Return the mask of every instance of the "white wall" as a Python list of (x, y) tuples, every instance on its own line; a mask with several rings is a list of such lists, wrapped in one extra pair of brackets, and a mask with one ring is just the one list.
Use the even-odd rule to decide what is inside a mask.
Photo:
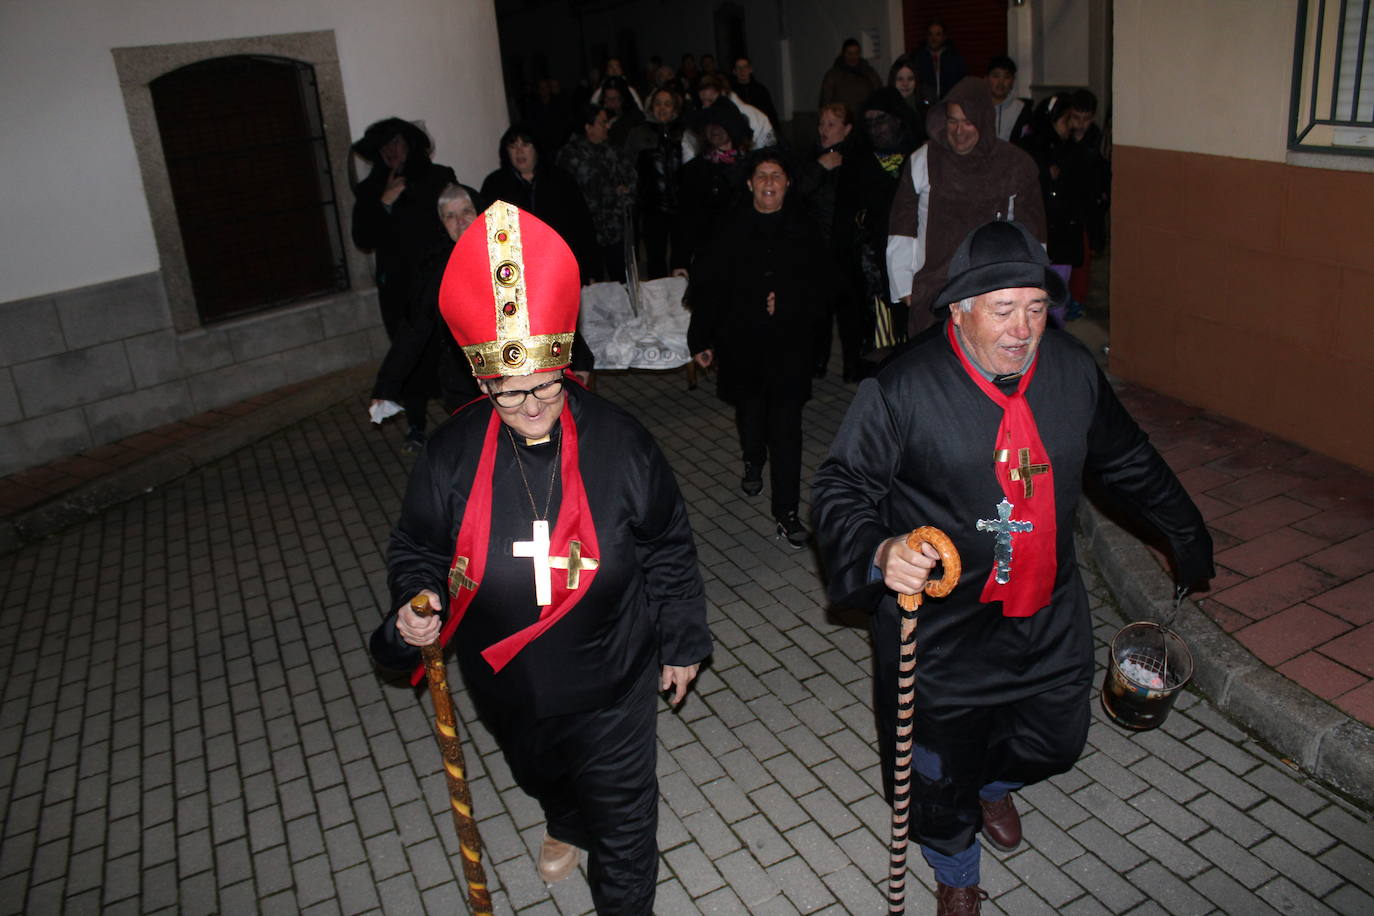
[(1038, 70), (1037, 83), (1053, 86), (1088, 86), (1090, 82), (1089, 26), (1090, 22), (1090, 3), (1086, 0), (1040, 0), (1042, 43), (1036, 55)]
[(453, 166), (463, 181), (477, 181), (496, 164), (495, 141), (506, 122), (504, 91), (492, 74), (500, 72), (492, 0), (395, 0), (388, 4), (318, 0), (7, 0), (0, 7), (0, 155), (6, 167), (0, 227), (0, 303), (154, 271), (160, 267), (140, 174), (110, 48), (334, 29), (350, 118), (350, 135), (357, 139), (369, 123), (391, 115), (424, 120), (436, 143), (436, 160)]
[(1285, 161), (1297, 0), (1115, 0), (1114, 143), (1119, 144), (1272, 161)]

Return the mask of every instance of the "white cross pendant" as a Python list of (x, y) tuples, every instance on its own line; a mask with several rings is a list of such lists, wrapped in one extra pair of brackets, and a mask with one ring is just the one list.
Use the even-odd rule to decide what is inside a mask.
[(540, 519), (532, 522), (532, 539), (528, 541), (518, 541), (513, 544), (513, 556), (519, 558), (529, 558), (533, 559), (536, 591), (536, 603), (542, 607), (552, 604), (551, 591), (551, 569), (549, 561), (550, 546), (549, 521)]

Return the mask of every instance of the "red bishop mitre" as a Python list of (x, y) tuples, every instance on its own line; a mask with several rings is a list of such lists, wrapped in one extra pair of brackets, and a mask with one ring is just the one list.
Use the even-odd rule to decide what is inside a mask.
[(439, 308), (454, 337), (466, 355), (476, 378), (525, 375), (536, 372), (561, 370), (570, 364), (581, 291), (579, 265), (567, 244), (551, 227), (531, 214), (499, 199), (484, 211), (460, 237), (448, 261), (439, 292)]

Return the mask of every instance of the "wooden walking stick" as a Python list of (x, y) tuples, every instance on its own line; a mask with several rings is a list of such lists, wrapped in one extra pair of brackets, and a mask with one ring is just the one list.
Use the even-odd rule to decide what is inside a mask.
[[(421, 648), (431, 695), (435, 709), (436, 735), (443, 759), (450, 796), (450, 803), (457, 831), (463, 863), (464, 876), (468, 886), (468, 905), (474, 916), (490, 916), (493, 907), (481, 859), (482, 845), (476, 822), (472, 815), (471, 795), (466, 776), (465, 761), (458, 734), (456, 717), (447, 681), (443, 646), (437, 640)], [(432, 614), (428, 598), (422, 594), (414, 597), (409, 604), (417, 616), (426, 617)]]
[(940, 529), (923, 525), (907, 535), (906, 546), (919, 551), (922, 543), (929, 543), (939, 553), (944, 569), (941, 579), (928, 579), (922, 591), (914, 595), (897, 595), (901, 611), (898, 686), (898, 707), (893, 785), (893, 808), (888, 897), (890, 914), (905, 913), (906, 865), (910, 822), (911, 778), (914, 737), (914, 724), (917, 610), (921, 605), (923, 596), (944, 597), (957, 585), (961, 572), (961, 559), (951, 539)]

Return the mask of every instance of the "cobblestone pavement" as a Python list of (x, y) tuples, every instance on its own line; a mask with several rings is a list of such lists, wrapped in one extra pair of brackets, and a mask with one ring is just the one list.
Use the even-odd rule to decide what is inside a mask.
[[(461, 913), (461, 873), (425, 696), (377, 679), (364, 649), (384, 596), (384, 545), (408, 473), (397, 426), (378, 431), (367, 425), (360, 398), (314, 417), (210, 467), (1, 560), (3, 705), (0, 709), (0, 913)], [(692, 509), (710, 600), (716, 655), (682, 710), (659, 715), (662, 851), (657, 913), (883, 913), (888, 815), (880, 796), (869, 695), (869, 647), (860, 618), (826, 611), (813, 552), (787, 552), (773, 537), (765, 497), (739, 497), (732, 418), (705, 384), (688, 393), (679, 374), (604, 376), (601, 391), (645, 419), (673, 462)], [(1195, 696), (1186, 694), (1161, 730), (1130, 736), (1096, 716), (1084, 756), (1074, 771), (1020, 793), (1028, 842), (1015, 854), (984, 856), (985, 913), (1374, 913), (1374, 829), (1369, 815), (1304, 780)], [(580, 876), (546, 889), (533, 870), (542, 827), (537, 807), (521, 793), (460, 692), (474, 793), (498, 913), (582, 914), (591, 906)], [(807, 472), (819, 462), (852, 391), (827, 379), (808, 408)], [(1090, 569), (1100, 653), (1121, 622)], [(908, 913), (933, 913), (929, 871), (914, 854)]]

